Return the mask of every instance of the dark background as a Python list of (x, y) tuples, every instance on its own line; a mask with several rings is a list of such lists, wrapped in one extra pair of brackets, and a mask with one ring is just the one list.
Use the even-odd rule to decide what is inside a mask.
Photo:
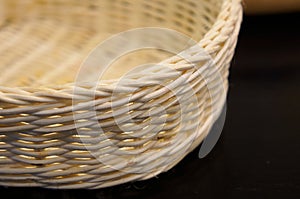
[(204, 159), (198, 159), (199, 147), (174, 168), (168, 172), (160, 175), (156, 178), (142, 182), (130, 183), (110, 188), (95, 190), (53, 190), (30, 188), (6, 188), (0, 187), (0, 198), (37, 198), (42, 199), (47, 198), (51, 199), (88, 198), (109, 199), (113, 198), (162, 199), (182, 198), (193, 199), (200, 198), (207, 199), (216, 198), (245, 199), (249, 198), (300, 199), (300, 85), (300, 13), (245, 17), (243, 23), (235, 58), (232, 63), (227, 115), (225, 127), (217, 145), (211, 153)]

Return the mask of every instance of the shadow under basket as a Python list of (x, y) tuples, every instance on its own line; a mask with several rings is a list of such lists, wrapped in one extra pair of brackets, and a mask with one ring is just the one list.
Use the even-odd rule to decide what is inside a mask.
[[(66, 189), (84, 188), (91, 189), (107, 187), (132, 181), (148, 179), (168, 170), (174, 166), (203, 141), (221, 112), (226, 99), (228, 84), (228, 71), (236, 44), (242, 16), (242, 9), (240, 0), (176, 0), (172, 1), (156, 0), (151, 1), (141, 0), (89, 0), (85, 1), (71, 0), (1, 0), (0, 5), (0, 178), (0, 185), (7, 186), (38, 187)], [(144, 47), (113, 59), (120, 48), (133, 46), (150, 39), (154, 41), (156, 49)], [(97, 82), (99, 67), (106, 59), (114, 61)], [(121, 35), (125, 30), (125, 45), (114, 46), (114, 35)], [(172, 37), (171, 30), (189, 38), (189, 42)], [(165, 45), (178, 51), (170, 53), (164, 50)], [(93, 55), (96, 49), (103, 53), (99, 57)], [(113, 41), (105, 46), (105, 41)], [(142, 69), (136, 65), (144, 65)]]

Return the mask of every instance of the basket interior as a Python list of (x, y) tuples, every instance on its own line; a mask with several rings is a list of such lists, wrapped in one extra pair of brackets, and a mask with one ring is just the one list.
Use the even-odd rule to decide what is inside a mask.
[[(201, 40), (214, 23), (219, 13), (223, 0), (150, 0), (88, 0), (84, 1), (74, 0), (2, 0), (0, 4), (0, 69), (1, 73), (0, 86), (17, 87), (37, 86), (53, 84), (58, 85), (73, 82), (81, 64), (93, 48), (102, 41), (117, 33), (134, 28), (149, 27), (157, 27), (173, 29), (182, 33), (197, 41)], [(105, 79), (118, 78), (127, 71), (139, 64), (159, 62), (171, 56), (170, 53), (157, 50), (140, 50), (119, 59), (105, 74)], [(171, 40), (168, 42), (177, 42)]]

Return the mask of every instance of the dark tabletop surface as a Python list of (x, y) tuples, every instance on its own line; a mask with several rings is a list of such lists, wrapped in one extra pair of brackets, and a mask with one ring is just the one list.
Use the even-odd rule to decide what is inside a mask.
[(156, 178), (141, 182), (131, 183), (115, 187), (97, 190), (52, 190), (32, 188), (8, 188), (0, 187), (0, 198), (8, 198), (71, 199), (71, 198), (106, 199), (116, 198), (159, 199), (175, 199), (179, 198), (196, 199), (226, 198), (235, 199), (258, 198), (287, 199), (291, 198), (300, 199), (300, 14), (281, 14), (281, 15), (245, 17), (235, 57), (232, 64), (226, 123), (221, 137), (213, 151), (205, 159), (198, 159), (199, 147), (175, 167), (168, 172), (160, 175)]

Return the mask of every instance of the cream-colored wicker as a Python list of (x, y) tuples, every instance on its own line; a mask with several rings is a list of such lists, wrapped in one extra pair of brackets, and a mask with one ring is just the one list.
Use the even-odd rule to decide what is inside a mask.
[[(216, 79), (215, 74), (219, 74), (223, 77), (226, 91), (228, 86), (227, 81), (229, 65), (233, 56), (242, 17), (241, 0), (84, 0), (0, 0), (0, 7), (0, 164), (0, 184), (6, 186), (34, 186), (50, 188), (101, 188), (131, 181), (148, 179), (170, 169), (203, 140), (214, 123), (211, 107), (215, 104), (219, 113), (225, 100), (225, 95), (218, 96), (218, 84), (211, 91), (217, 101), (212, 101), (205, 82), (200, 73), (207, 73), (211, 84)], [(147, 72), (143, 71), (136, 72), (134, 79), (126, 79), (126, 83), (112, 95), (115, 80), (106, 80), (98, 86), (96, 92), (91, 93), (92, 87), (74, 84), (79, 67), (92, 49), (103, 40), (118, 32), (140, 27), (162, 27), (176, 30), (198, 41), (197, 46), (203, 48), (214, 60), (215, 68), (206, 67), (208, 62), (195, 47), (188, 48), (184, 51), (193, 61), (196, 67), (177, 56), (166, 59), (169, 55), (161, 52), (152, 53), (143, 52), (137, 58), (145, 62), (163, 62), (177, 71), (170, 74), (162, 67)], [(192, 86), (199, 103), (186, 106), (185, 113), (190, 115), (190, 121), (180, 121), (182, 113), (178, 99), (188, 102), (187, 84)], [(106, 79), (114, 79), (114, 71), (125, 70), (126, 59), (108, 74)], [(165, 88), (166, 85), (180, 92), (176, 94)], [(127, 98), (131, 94), (130, 101), (122, 100)], [(164, 107), (164, 113), (157, 107)], [(74, 92), (75, 87), (81, 92)], [(195, 124), (200, 126), (195, 131)], [(155, 127), (162, 127), (158, 132)], [(103, 132), (98, 131), (99, 125)], [(92, 109), (95, 115), (89, 113)], [(92, 96), (94, 100), (90, 102)]]

